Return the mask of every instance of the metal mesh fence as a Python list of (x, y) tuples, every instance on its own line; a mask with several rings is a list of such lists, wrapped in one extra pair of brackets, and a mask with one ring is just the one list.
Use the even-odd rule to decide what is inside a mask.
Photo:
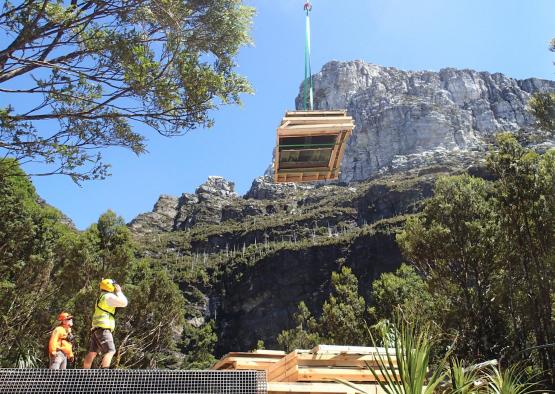
[(210, 393), (241, 394), (267, 394), (266, 374), (262, 371), (193, 371), (171, 370), (108, 370), (94, 369), (88, 370), (78, 369), (60, 370), (38, 369), (0, 369), (0, 393), (5, 394), (64, 393), (87, 394), (144, 394), (148, 393), (157, 394), (175, 394), (179, 393), (190, 394)]

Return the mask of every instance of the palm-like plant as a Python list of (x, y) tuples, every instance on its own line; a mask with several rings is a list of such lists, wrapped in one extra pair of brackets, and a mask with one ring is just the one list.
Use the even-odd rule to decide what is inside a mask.
[(477, 369), (465, 368), (463, 362), (455, 358), (451, 360), (448, 373), (451, 386), (450, 392), (464, 394), (476, 393), (475, 383), (479, 378), (479, 370)]
[(491, 368), (491, 370), (486, 373), (486, 378), (488, 382), (488, 392), (495, 394), (523, 394), (540, 392), (539, 388), (537, 383), (531, 383), (527, 381), (525, 370), (520, 365), (516, 364), (501, 371), (499, 368), (495, 367)]
[[(386, 352), (376, 352), (377, 372), (373, 366), (367, 365), (375, 379), (386, 394), (432, 394), (446, 376), (446, 357), (437, 364), (429, 374), (431, 349), (436, 340), (430, 335), (429, 326), (410, 323), (398, 318), (396, 325), (387, 324), (387, 329), (381, 329), (381, 340)], [(339, 381), (359, 391), (364, 392), (360, 387), (349, 382), (341, 380)], [(377, 347), (377, 341), (372, 337), (373, 346)]]

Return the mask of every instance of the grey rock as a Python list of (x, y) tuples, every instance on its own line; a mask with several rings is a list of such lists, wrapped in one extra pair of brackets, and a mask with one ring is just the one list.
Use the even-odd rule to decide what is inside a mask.
[(140, 214), (128, 224), (129, 228), (135, 233), (145, 234), (155, 232), (164, 232), (171, 231), (174, 227), (174, 220), (178, 212), (178, 198), (166, 195), (161, 195), (155, 205), (152, 212)]
[(244, 197), (248, 199), (265, 200), (273, 200), (285, 198), (298, 190), (310, 190), (314, 188), (314, 186), (309, 184), (281, 183), (274, 183), (272, 176), (266, 174), (265, 176), (259, 177), (253, 180), (251, 187)]
[(234, 183), (226, 180), (220, 176), (209, 176), (207, 181), (203, 184), (198, 187), (195, 193), (201, 198), (209, 199), (212, 197), (221, 197), (225, 198), (234, 197), (240, 197), (234, 190)]
[[(184, 193), (179, 197), (162, 195), (154, 207), (152, 212), (140, 214), (128, 224), (134, 234), (143, 235), (155, 232), (165, 232), (188, 229), (197, 224), (217, 224), (222, 222), (226, 208), (241, 198), (234, 190), (234, 183), (226, 180), (222, 177), (216, 176), (210, 176), (207, 181), (196, 189), (195, 194)], [(244, 215), (250, 214), (248, 208)]]
[[(382, 172), (395, 170), (404, 171), (413, 166), (437, 163), (443, 158), (451, 161), (451, 154), (465, 158), (476, 156), (476, 152), (484, 150), (491, 135), (500, 131), (517, 132), (533, 128), (534, 119), (525, 106), (534, 92), (555, 92), (555, 82), (533, 78), (520, 81), (507, 77), (502, 74), (445, 68), (438, 72), (422, 71), (404, 71), (389, 67), (384, 67), (359, 61), (345, 62), (332, 61), (326, 64), (319, 73), (314, 76), (315, 96), (315, 109), (346, 109), (355, 120), (356, 127), (348, 143), (342, 163), (341, 181), (358, 181), (368, 179)], [(297, 108), (301, 104), (302, 91), (296, 99)]]

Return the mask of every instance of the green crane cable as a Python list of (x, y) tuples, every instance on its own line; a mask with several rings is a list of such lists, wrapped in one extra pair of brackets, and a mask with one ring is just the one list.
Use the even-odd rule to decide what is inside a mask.
[(311, 53), (310, 36), (310, 14), (312, 7), (310, 1), (307, 1), (304, 6), (304, 10), (306, 11), (306, 27), (305, 50), (305, 72), (303, 86), (304, 84), (303, 95), (303, 110), (307, 110), (307, 104), (309, 104), (309, 108), (312, 112), (313, 108), (313, 82), (312, 77), (310, 57)]

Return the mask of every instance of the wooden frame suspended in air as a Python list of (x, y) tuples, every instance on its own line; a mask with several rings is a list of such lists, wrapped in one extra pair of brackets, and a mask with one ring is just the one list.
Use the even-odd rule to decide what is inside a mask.
[(354, 125), (352, 117), (348, 116), (345, 110), (328, 111), (296, 111), (286, 112), (285, 116), (277, 130), (277, 143), (274, 158), (274, 182), (303, 182), (338, 179), (340, 171), (340, 165), (347, 139), (351, 135)]

